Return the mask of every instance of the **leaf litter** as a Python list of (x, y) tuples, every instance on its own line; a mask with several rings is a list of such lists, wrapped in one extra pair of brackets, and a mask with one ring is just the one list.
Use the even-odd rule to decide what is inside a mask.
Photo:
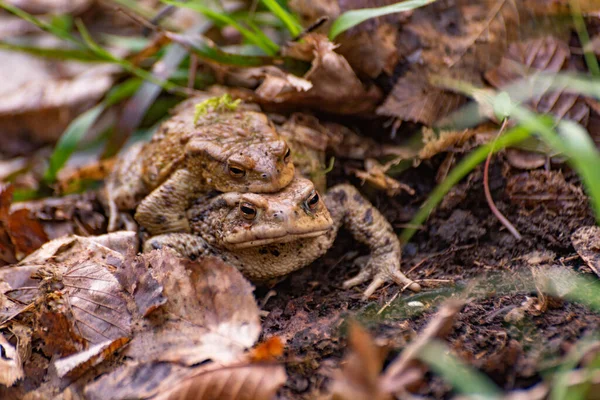
[[(534, 157), (525, 148), (502, 153), (490, 164), (489, 187), (499, 208), (513, 220), (525, 239), (517, 244), (488, 212), (482, 194), (482, 174), (479, 168), (453, 190), (403, 253), (403, 269), (410, 270), (432, 291), (409, 299), (388, 287), (370, 304), (361, 303), (358, 293), (340, 291), (342, 279), (352, 274), (357, 251), (340, 250), (278, 284), (274, 298), (259, 287), (255, 295), (267, 299), (260, 313), (253, 294), (254, 288), (235, 270), (216, 259), (180, 260), (168, 252), (156, 252), (136, 256), (139, 238), (134, 232), (100, 236), (106, 224), (101, 203), (94, 193), (11, 205), (10, 187), (0, 190), (0, 262), (13, 265), (0, 270), (0, 324), (3, 356), (0, 360), (0, 397), (17, 398), (25, 392), (44, 397), (83, 395), (91, 399), (111, 398), (238, 398), (315, 398), (317, 394), (338, 398), (417, 396), (438, 398), (450, 396), (450, 386), (418, 353), (434, 340), (445, 340), (452, 356), (488, 375), (507, 392), (504, 398), (543, 398), (558, 388), (540, 377), (566, 360), (580, 338), (593, 332), (599, 321), (597, 314), (573, 300), (587, 284), (577, 279), (597, 275), (595, 232), (588, 201), (576, 177), (555, 154), (536, 146)], [(527, 18), (565, 13), (567, 1), (530, 5), (526, 11), (521, 1), (492, 0), (479, 3), (451, 2), (366, 22), (338, 36), (334, 44), (325, 38), (328, 22), (281, 47), (286, 55), (306, 62), (310, 69), (299, 77), (277, 66), (243, 69), (209, 63), (201, 67), (215, 72), (220, 82), (242, 86), (227, 91), (281, 114), (272, 118), (295, 141), (320, 154), (319, 164), (304, 167), (320, 174), (322, 184), (347, 180), (370, 182), (364, 190), (395, 227), (405, 226), (436, 181), (441, 182), (463, 154), (495, 137), (495, 125), (464, 129), (440, 129), (437, 122), (467, 101), (463, 95), (436, 85), (436, 75), (500, 88), (538, 72), (584, 71), (577, 44), (559, 31), (527, 38)], [(531, 109), (578, 121), (592, 130), (599, 109), (594, 101), (562, 90), (537, 96), (528, 103)], [(345, 10), (386, 5), (381, 1), (355, 2), (292, 1), (290, 7), (300, 12), (307, 26), (324, 15), (334, 19)], [(586, 379), (595, 353), (591, 348), (565, 377), (565, 390), (576, 390)], [(89, 98), (74, 90), (81, 71), (74, 67), (64, 98), (52, 111), (70, 108), (69, 97), (93, 105), (104, 91), (94, 91)], [(29, 156), (29, 140), (47, 120), (32, 118), (24, 143), (1, 148), (2, 154)], [(36, 118), (51, 101), (16, 102), (24, 91), (9, 95), (17, 123), (21, 106)], [(354, 324), (349, 325), (348, 354), (342, 359), (346, 336), (343, 327), (349, 313), (366, 323), (371, 334)], [(449, 293), (466, 288), (469, 301), (449, 301), (435, 316), (432, 311)], [(9, 179), (31, 164), (18, 157), (5, 165)], [(414, 148), (404, 143), (409, 133), (420, 128), (424, 146)], [(594, 2), (581, 2), (581, 7), (593, 22)], [(51, 125), (41, 142), (53, 142), (58, 131)], [(217, 28), (207, 34), (219, 43), (221, 33)], [(74, 115), (68, 114), (52, 122), (68, 123)], [(97, 76), (99, 84), (114, 76)], [(140, 62), (154, 54), (141, 53)], [(595, 374), (589, 387), (596, 391)], [(45, 75), (44, 68), (29, 73)], [(138, 114), (133, 125), (143, 124)]]

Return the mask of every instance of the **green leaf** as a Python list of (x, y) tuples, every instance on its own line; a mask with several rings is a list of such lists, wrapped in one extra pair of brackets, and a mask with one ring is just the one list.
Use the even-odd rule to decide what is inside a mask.
[(408, 0), (403, 2), (377, 8), (369, 8), (346, 11), (333, 22), (329, 34), (329, 39), (332, 40), (340, 34), (353, 27), (369, 19), (387, 15), (394, 13), (408, 11), (434, 2), (437, 0)]
[(243, 27), (232, 18), (226, 14), (215, 11), (197, 2), (187, 2), (183, 3), (178, 1), (166, 0), (161, 0), (163, 3), (180, 7), (188, 8), (201, 13), (207, 17), (219, 23), (232, 26), (241, 33), (244, 38), (259, 47), (269, 55), (273, 55), (277, 53), (279, 49), (279, 46), (261, 32), (261, 34), (257, 34)]
[(262, 0), (262, 3), (275, 15), (281, 20), (288, 30), (291, 36), (294, 37), (298, 36), (302, 31), (302, 27), (294, 15), (288, 12), (275, 0)]
[(101, 103), (80, 115), (70, 124), (59, 140), (50, 158), (48, 167), (43, 178), (46, 183), (51, 183), (55, 181), (58, 173), (76, 149), (78, 144), (85, 134), (105, 109), (105, 105)]

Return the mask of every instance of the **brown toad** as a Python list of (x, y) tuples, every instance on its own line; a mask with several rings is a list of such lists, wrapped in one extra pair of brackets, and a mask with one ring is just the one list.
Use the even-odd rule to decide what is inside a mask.
[(344, 283), (344, 287), (351, 287), (371, 279), (371, 283), (364, 292), (366, 298), (383, 284), (392, 281), (416, 291), (420, 289), (419, 285), (404, 276), (400, 270), (401, 247), (397, 237), (388, 221), (351, 185), (337, 185), (330, 189), (322, 200), (311, 181), (297, 176), (292, 183), (277, 193), (262, 194), (233, 192), (199, 198), (187, 211), (186, 218), (189, 222), (190, 233), (171, 233), (152, 237), (145, 242), (144, 251), (165, 247), (170, 247), (183, 256), (193, 258), (206, 255), (216, 255), (237, 268), (250, 280), (263, 281), (287, 274), (309, 264), (324, 254), (333, 244), (339, 229), (343, 226), (349, 230), (356, 240), (366, 244), (371, 252), (369, 261), (365, 264), (358, 275)]
[[(115, 230), (117, 226), (117, 210), (136, 210), (135, 218), (151, 235), (179, 231), (189, 231), (188, 223), (184, 215), (192, 200), (209, 190), (263, 193), (277, 191), (289, 184), (293, 178), (294, 170), (288, 146), (276, 131), (273, 125), (263, 113), (253, 110), (252, 106), (233, 102), (226, 95), (218, 98), (197, 97), (184, 102), (175, 109), (175, 114), (162, 124), (149, 142), (133, 146), (118, 162), (108, 181), (107, 194), (111, 215), (109, 230)], [(205, 108), (205, 112), (196, 112), (198, 102)]]

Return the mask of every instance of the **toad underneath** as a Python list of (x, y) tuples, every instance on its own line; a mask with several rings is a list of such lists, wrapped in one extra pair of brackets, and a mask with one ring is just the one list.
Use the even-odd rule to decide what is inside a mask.
[(370, 257), (357, 276), (344, 282), (345, 289), (370, 280), (370, 284), (364, 292), (366, 298), (386, 282), (394, 282), (417, 292), (421, 287), (400, 272), (401, 247), (399, 241), (388, 221), (353, 186), (344, 184), (332, 187), (322, 199), (310, 180), (297, 176), (292, 183), (277, 193), (262, 194), (233, 192), (198, 198), (186, 212), (186, 218), (190, 227), (190, 233), (170, 233), (152, 237), (144, 243), (144, 252), (169, 246), (182, 256), (194, 259), (201, 256), (217, 256), (239, 269), (247, 278), (256, 281), (263, 281), (285, 275), (309, 264), (324, 254), (333, 244), (339, 230), (343, 226), (360, 242), (366, 244), (370, 250)]

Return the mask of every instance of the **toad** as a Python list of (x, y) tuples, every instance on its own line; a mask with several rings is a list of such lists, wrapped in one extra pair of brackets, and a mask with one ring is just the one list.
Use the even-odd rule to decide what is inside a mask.
[(370, 284), (363, 293), (366, 298), (384, 283), (394, 282), (418, 292), (420, 286), (406, 277), (400, 270), (401, 246), (390, 224), (376, 208), (360, 194), (355, 187), (345, 184), (332, 187), (322, 199), (310, 180), (298, 176), (286, 187), (279, 192), (266, 194), (231, 192), (197, 199), (185, 214), (190, 227), (190, 233), (168, 233), (149, 238), (144, 244), (144, 251), (166, 247), (172, 248), (181, 256), (192, 258), (209, 255), (218, 256), (238, 269), (248, 278), (255, 281), (264, 281), (282, 276), (309, 264), (324, 254), (333, 244), (339, 230), (343, 225), (356, 240), (367, 245), (370, 250), (370, 258), (362, 267), (358, 275), (346, 281), (343, 287), (348, 288), (370, 280)]
[(106, 190), (110, 211), (109, 232), (117, 228), (117, 210), (136, 210), (135, 220), (151, 234), (157, 234), (190, 230), (185, 212), (192, 200), (211, 190), (262, 193), (279, 191), (293, 180), (294, 172), (290, 149), (266, 116), (250, 105), (232, 101), (228, 94), (220, 97), (196, 97), (184, 102), (177, 107), (173, 116), (162, 124), (149, 142), (132, 146), (118, 161), (108, 181)]

